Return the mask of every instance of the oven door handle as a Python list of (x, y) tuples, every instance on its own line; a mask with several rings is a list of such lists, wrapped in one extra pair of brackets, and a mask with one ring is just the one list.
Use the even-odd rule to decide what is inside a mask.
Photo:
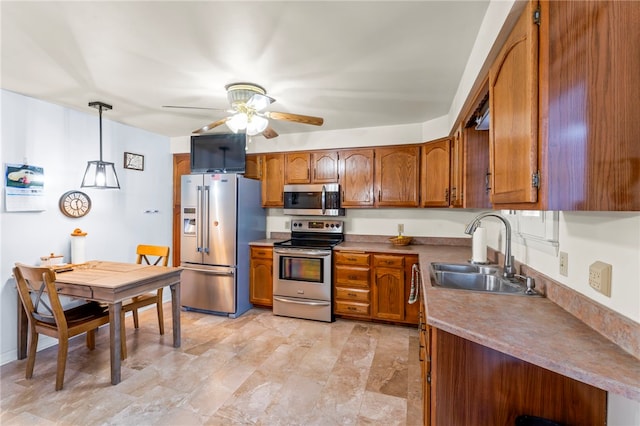
[(318, 256), (325, 257), (330, 256), (332, 252), (329, 250), (317, 250), (307, 249), (285, 248), (274, 248), (274, 253), (290, 255), (311, 256)]
[(315, 301), (304, 301), (292, 300), (274, 296), (274, 300), (276, 300), (284, 303), (297, 304), (305, 305), (310, 306), (329, 306), (331, 302), (321, 301), (323, 302)]

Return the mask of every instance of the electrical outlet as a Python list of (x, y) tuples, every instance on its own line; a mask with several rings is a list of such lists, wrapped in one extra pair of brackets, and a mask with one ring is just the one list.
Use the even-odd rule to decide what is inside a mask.
[(599, 261), (597, 261), (590, 265), (589, 272), (589, 285), (596, 290), (606, 296), (611, 297), (611, 287), (612, 265)]
[(286, 230), (290, 230), (291, 226), (291, 225), (290, 221), (285, 221), (284, 223), (284, 227)]
[(564, 275), (562, 276), (568, 277), (568, 253), (564, 252), (560, 252), (559, 255), (559, 271), (560, 275)]
[(398, 224), (397, 227), (398, 231), (398, 235), (403, 235), (404, 233), (404, 224)]

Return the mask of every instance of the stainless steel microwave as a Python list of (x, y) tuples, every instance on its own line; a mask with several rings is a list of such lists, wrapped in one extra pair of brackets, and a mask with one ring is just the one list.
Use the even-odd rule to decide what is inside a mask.
[(344, 209), (340, 208), (340, 190), (338, 182), (329, 184), (306, 184), (284, 185), (284, 214), (293, 215), (332, 216), (344, 216)]

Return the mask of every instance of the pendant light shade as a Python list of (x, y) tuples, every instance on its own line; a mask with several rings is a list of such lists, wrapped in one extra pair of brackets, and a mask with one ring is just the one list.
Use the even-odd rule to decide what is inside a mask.
[(88, 162), (84, 175), (81, 187), (86, 188), (109, 189), (120, 189), (120, 187), (116, 172), (114, 163), (102, 161), (102, 111), (112, 109), (112, 106), (101, 102), (90, 102), (88, 105), (99, 110), (100, 155), (100, 159), (98, 160)]

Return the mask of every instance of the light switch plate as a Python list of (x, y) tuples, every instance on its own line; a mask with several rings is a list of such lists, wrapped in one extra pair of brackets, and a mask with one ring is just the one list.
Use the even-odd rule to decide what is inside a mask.
[(589, 274), (589, 285), (593, 288), (606, 296), (611, 297), (611, 287), (612, 265), (599, 261), (597, 261), (590, 265)]

